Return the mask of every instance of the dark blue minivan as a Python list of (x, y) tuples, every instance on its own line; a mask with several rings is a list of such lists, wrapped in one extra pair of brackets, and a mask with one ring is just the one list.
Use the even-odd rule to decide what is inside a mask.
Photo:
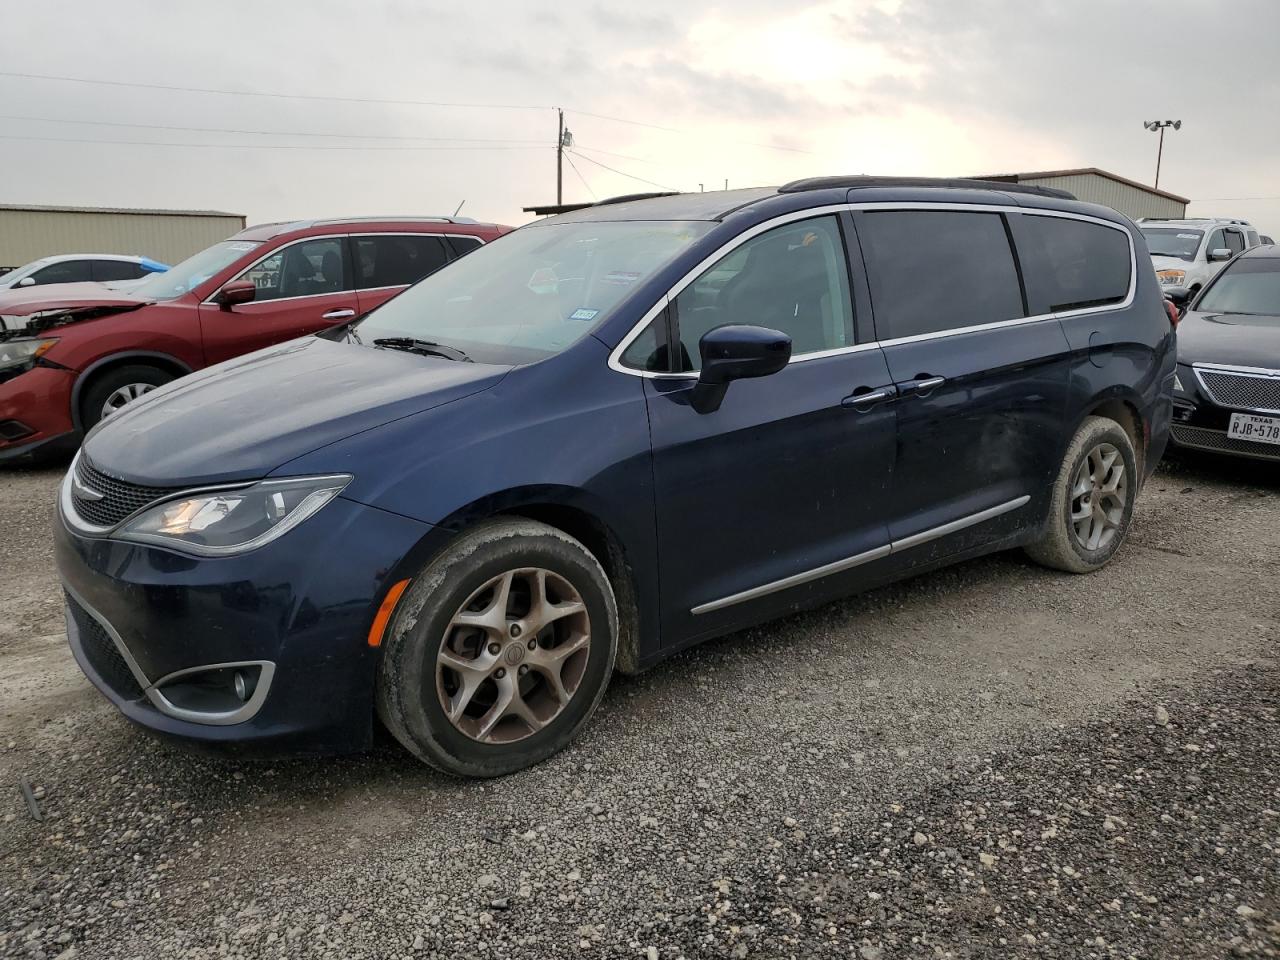
[(495, 776), (529, 765), (565, 746), (597, 708), (614, 669), (635, 672), (685, 646), (834, 598), (987, 552), (1019, 546), (1048, 567), (1082, 573), (1103, 567), (1124, 540), (1138, 492), (1168, 442), (1176, 341), (1141, 233), (1125, 216), (1052, 190), (987, 183), (851, 177), (804, 180), (776, 188), (647, 197), (599, 204), (523, 227), (437, 272), (363, 318), (323, 334), (255, 353), (167, 384), (92, 431), (61, 489), (56, 541), (71, 647), (84, 672), (129, 719), (162, 734), (237, 751), (358, 750), (371, 742), (376, 717), (417, 757), (456, 775)]

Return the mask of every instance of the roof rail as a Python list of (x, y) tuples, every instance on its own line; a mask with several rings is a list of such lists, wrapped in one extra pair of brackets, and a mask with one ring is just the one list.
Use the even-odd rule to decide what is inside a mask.
[(654, 192), (642, 192), (615, 196), (598, 201), (594, 206), (602, 206), (638, 200), (651, 199), (678, 195), (679, 191), (658, 191)]
[(809, 178), (792, 181), (778, 188), (780, 193), (794, 193), (835, 188), (855, 189), (885, 187), (917, 187), (985, 190), (1002, 193), (1020, 193), (1060, 199), (1075, 200), (1075, 196), (1067, 191), (1048, 187), (959, 178), (888, 177), (856, 175), (852, 176), (833, 176)]
[(521, 210), (539, 215), (556, 215), (597, 206), (603, 206), (638, 200), (651, 199), (678, 195), (680, 191), (656, 191), (619, 195), (588, 203), (572, 203), (525, 207)]
[(473, 218), (433, 215), (409, 216), (405, 215), (383, 216), (374, 216), (360, 216), (319, 219), (312, 221), (313, 225), (325, 225), (349, 223), (382, 222), (414, 222), (477, 223)]

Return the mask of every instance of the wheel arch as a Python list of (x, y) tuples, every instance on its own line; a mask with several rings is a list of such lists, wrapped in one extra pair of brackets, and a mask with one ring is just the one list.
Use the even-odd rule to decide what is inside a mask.
[(84, 433), (84, 427), (81, 404), (84, 391), (95, 378), (113, 368), (137, 362), (143, 362), (172, 373), (177, 377), (184, 376), (192, 372), (192, 368), (171, 354), (155, 351), (132, 350), (113, 353), (95, 360), (80, 372), (73, 386), (70, 401), (72, 422), (77, 432)]
[(620, 672), (632, 674), (641, 670), (642, 654), (641, 598), (635, 559), (625, 545), (625, 539), (605, 517), (607, 511), (584, 491), (566, 487), (538, 486), (512, 489), (489, 495), (458, 509), (438, 525), (457, 534), (482, 521), (505, 516), (522, 518), (547, 524), (580, 541), (602, 566), (614, 592), (619, 616), (619, 630), (616, 666)]
[(1145, 477), (1147, 448), (1150, 438), (1150, 425), (1140, 412), (1140, 400), (1136, 394), (1122, 388), (1115, 388), (1106, 394), (1096, 398), (1080, 418), (1072, 432), (1072, 437), (1086, 417), (1098, 416), (1113, 420), (1121, 426), (1129, 436), (1138, 462), (1139, 483)]

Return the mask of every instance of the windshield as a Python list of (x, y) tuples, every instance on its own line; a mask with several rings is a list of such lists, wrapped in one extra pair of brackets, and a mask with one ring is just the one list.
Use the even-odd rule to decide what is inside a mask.
[(715, 225), (707, 222), (637, 221), (633, 222), (578, 222), (529, 226), (513, 232), (438, 271), (371, 313), (351, 331), (365, 345), (382, 338), (409, 338), (429, 341), (460, 349), (479, 362), (517, 363), (530, 362), (560, 352), (598, 326), (634, 289)]
[(196, 254), (164, 272), (153, 274), (131, 290), (132, 295), (151, 300), (172, 300), (188, 292), (261, 244), (257, 242), (232, 240), (218, 243)]
[(1197, 312), (1211, 312), (1274, 316), (1280, 316), (1280, 259), (1264, 258), (1246, 259), (1238, 261), (1222, 272), (1195, 307)]
[(1142, 231), (1152, 256), (1167, 256), (1189, 261), (1194, 260), (1204, 232), (1179, 228), (1151, 228), (1143, 227)]

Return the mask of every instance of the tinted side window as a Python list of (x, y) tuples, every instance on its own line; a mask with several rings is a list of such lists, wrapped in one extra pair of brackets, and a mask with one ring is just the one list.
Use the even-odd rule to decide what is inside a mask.
[(478, 238), (462, 235), (452, 235), (447, 239), (453, 251), (455, 257), (460, 257), (482, 245), (482, 243)]
[(780, 226), (755, 237), (724, 257), (682, 291), (674, 302), (679, 333), (679, 370), (696, 370), (700, 364), (699, 340), (707, 331), (729, 324), (750, 324), (779, 330), (791, 336), (793, 356), (850, 346), (854, 343), (850, 289), (842, 239), (836, 218), (828, 216)]
[(912, 211), (869, 211), (857, 220), (858, 235), (868, 267), (877, 338), (884, 340), (921, 335), (1024, 317), (1021, 287), (1002, 215), (991, 213)]
[(634, 369), (652, 372), (666, 372), (670, 370), (669, 342), (668, 333), (669, 326), (668, 313), (664, 310), (649, 324), (643, 330), (621, 355), (621, 361), (624, 366)]
[(350, 279), (346, 275), (343, 241), (341, 237), (325, 237), (298, 242), (282, 247), (250, 268), (238, 278), (252, 280), (257, 288), (255, 301), (332, 293), (352, 289)]
[(364, 289), (412, 284), (443, 266), (450, 257), (442, 237), (388, 234), (384, 236), (366, 236), (354, 237), (356, 262), (357, 286)]
[(139, 264), (127, 261), (105, 260), (92, 261), (92, 279), (99, 282), (116, 281), (140, 278), (144, 271)]
[(1260, 243), (1259, 236), (1254, 230), (1246, 230), (1247, 243), (1249, 247), (1255, 246)]
[(1230, 249), (1233, 255), (1241, 252), (1245, 249), (1244, 238), (1241, 232), (1232, 229), (1224, 230), (1224, 234), (1227, 248)]
[(1128, 237), (1124, 231), (1089, 222), (1057, 217), (1024, 214), (1017, 218), (1017, 238), (1034, 310), (1051, 312), (1099, 306), (1123, 301), (1128, 293), (1131, 276), (1131, 261)]
[(36, 271), (32, 276), (37, 285), (87, 281), (91, 280), (90, 263), (87, 259), (55, 263)]
[(1228, 249), (1224, 236), (1224, 232), (1220, 229), (1214, 231), (1210, 236), (1209, 240), (1206, 244), (1205, 249), (1206, 256), (1216, 249)]

